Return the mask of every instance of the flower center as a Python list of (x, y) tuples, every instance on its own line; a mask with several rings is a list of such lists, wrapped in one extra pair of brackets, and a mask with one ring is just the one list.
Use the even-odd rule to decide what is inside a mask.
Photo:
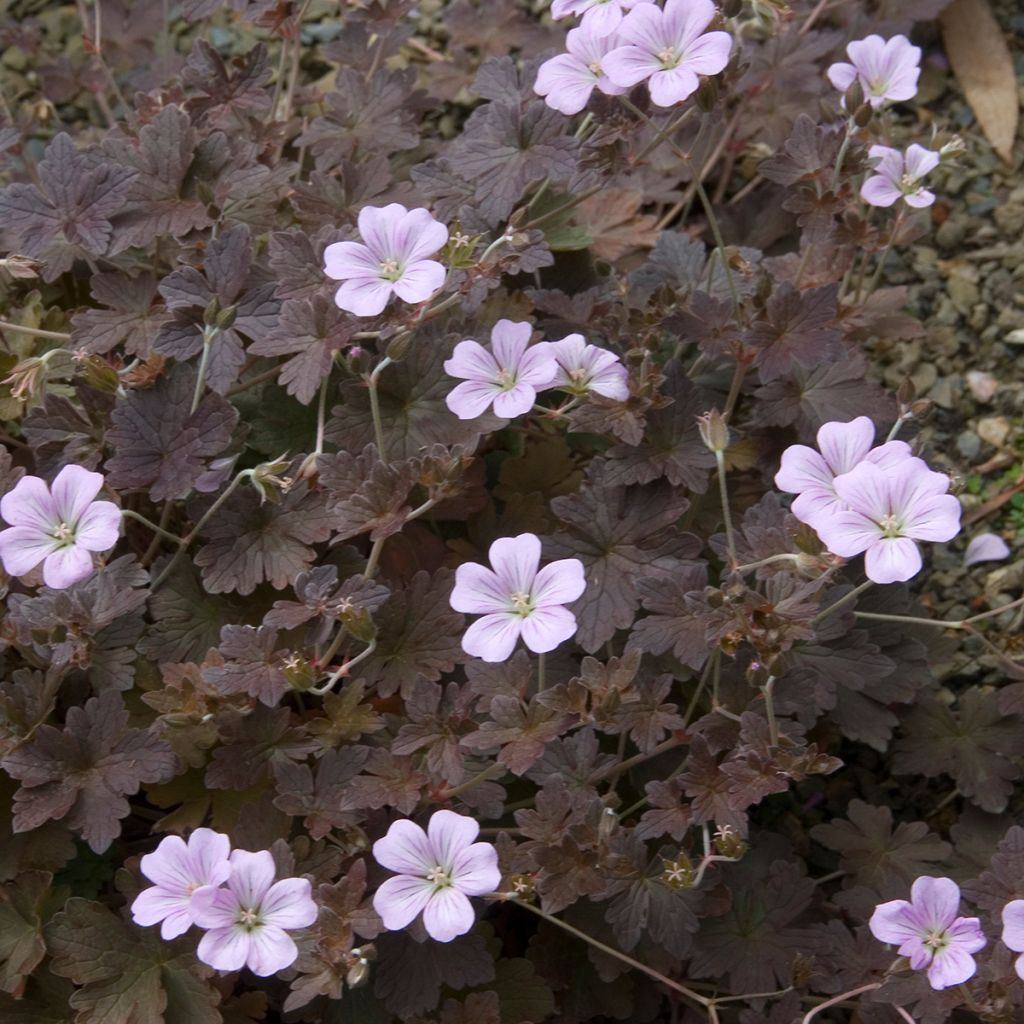
[(677, 67), (681, 59), (680, 55), (673, 46), (665, 46), (655, 55), (666, 71)]
[(511, 595), (512, 612), (526, 618), (534, 609), (532, 595), (524, 592), (516, 592)]
[(252, 908), (241, 908), (235, 923), (247, 931), (252, 931), (261, 926), (262, 923), (258, 909)]
[(397, 260), (393, 258), (388, 258), (381, 261), (379, 266), (380, 276), (384, 279), (393, 282), (397, 280), (401, 277), (402, 272)]
[(879, 97), (885, 96), (889, 88), (889, 84), (888, 80), (875, 80), (869, 82), (869, 91), (872, 96)]
[(889, 514), (881, 519), (878, 525), (882, 531), (884, 536), (890, 538), (899, 536), (902, 532), (902, 528), (898, 518), (895, 514)]
[(939, 928), (934, 928), (927, 931), (923, 939), (923, 945), (935, 954), (939, 953), (951, 943), (948, 934), (945, 929)]
[(596, 77), (601, 77), (603, 74), (602, 68), (600, 62), (595, 60), (591, 62), (588, 66), (589, 71)]
[(451, 874), (443, 866), (439, 865), (429, 871), (426, 876), (427, 881), (431, 882), (437, 889), (449, 888), (452, 884)]
[(515, 371), (504, 368), (499, 370), (495, 380), (496, 385), (501, 389), (505, 391), (510, 391), (517, 385), (517, 375)]
[(62, 521), (53, 531), (53, 538), (64, 545), (69, 545), (74, 542), (75, 533), (73, 527)]
[(919, 187), (918, 179), (909, 173), (904, 173), (899, 180), (899, 186), (901, 191), (905, 194), (909, 194), (917, 191)]

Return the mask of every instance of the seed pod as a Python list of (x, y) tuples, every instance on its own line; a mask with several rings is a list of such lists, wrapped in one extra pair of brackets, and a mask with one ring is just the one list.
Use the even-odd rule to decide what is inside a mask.
[(729, 447), (730, 435), (726, 421), (722, 415), (716, 408), (709, 412), (697, 417), (698, 428), (702, 439), (708, 449), (714, 452), (723, 452)]
[(864, 128), (872, 121), (874, 114), (874, 109), (869, 103), (864, 103), (855, 109), (853, 116), (853, 120), (857, 127)]
[(847, 110), (851, 111), (855, 111), (864, 105), (865, 99), (862, 85), (861, 84), (859, 78), (855, 78), (844, 94), (844, 102)]

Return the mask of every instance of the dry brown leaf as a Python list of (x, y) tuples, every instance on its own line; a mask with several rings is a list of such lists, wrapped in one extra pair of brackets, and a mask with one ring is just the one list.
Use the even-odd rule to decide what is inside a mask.
[(1001, 158), (1008, 163), (1012, 163), (1012, 149), (1018, 123), (1019, 107), (1016, 78), (1012, 60), (1006, 41), (987, 0), (956, 0), (940, 14), (944, 43), (952, 68), (985, 135)]
[(579, 218), (586, 228), (592, 240), (591, 251), (599, 258), (614, 262), (627, 253), (652, 247), (659, 235), (655, 227), (657, 218), (652, 215), (638, 213), (643, 201), (642, 192), (630, 189), (606, 189), (581, 204)]

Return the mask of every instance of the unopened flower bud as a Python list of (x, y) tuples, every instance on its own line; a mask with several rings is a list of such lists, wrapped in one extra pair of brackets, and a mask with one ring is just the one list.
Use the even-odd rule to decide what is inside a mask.
[(874, 109), (869, 103), (863, 103), (854, 110), (853, 119), (855, 125), (860, 128), (864, 128), (871, 122), (874, 115)]
[(898, 387), (897, 394), (897, 399), (901, 409), (911, 404), (914, 400), (916, 396), (916, 388), (913, 381), (909, 378), (905, 378)]
[(765, 685), (769, 678), (769, 673), (763, 664), (756, 660), (751, 662), (746, 671), (746, 676), (747, 680), (750, 685), (760, 687)]
[(662, 858), (663, 868), (662, 881), (670, 888), (678, 890), (692, 887), (694, 879), (694, 871), (692, 863), (684, 852), (680, 851), (677, 857), (673, 860)]
[(716, 852), (721, 856), (736, 859), (740, 859), (747, 849), (747, 844), (735, 829), (727, 825), (721, 827), (714, 833), (713, 842)]
[(857, 111), (864, 103), (865, 98), (862, 85), (857, 77), (846, 91), (844, 97), (845, 108), (849, 111)]
[(726, 421), (722, 415), (716, 408), (709, 412), (697, 417), (698, 427), (702, 440), (711, 451), (716, 453), (723, 452), (729, 447), (730, 435)]
[(907, 411), (910, 417), (919, 421), (925, 419), (931, 412), (933, 408), (933, 402), (929, 399), (918, 399), (911, 403)]
[(215, 321), (215, 326), (222, 330), (229, 328), (234, 324), (237, 316), (237, 307), (232, 305), (220, 310), (216, 316)]
[(598, 832), (601, 839), (608, 839), (618, 826), (618, 817), (615, 811), (609, 807), (604, 807), (598, 827)]
[(386, 352), (387, 357), (394, 361), (400, 361), (406, 353), (410, 343), (412, 335), (410, 331), (402, 331), (389, 342)]
[(203, 320), (205, 325), (210, 326), (216, 326), (216, 321), (220, 308), (219, 299), (215, 295), (209, 301), (204, 310)]

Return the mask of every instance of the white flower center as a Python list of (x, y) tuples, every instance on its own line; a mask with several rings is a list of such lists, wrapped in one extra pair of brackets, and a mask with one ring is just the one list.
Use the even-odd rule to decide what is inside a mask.
[(74, 543), (75, 536), (75, 532), (73, 527), (64, 522), (60, 522), (53, 531), (53, 538), (65, 546), (69, 546)]
[(426, 876), (426, 880), (430, 882), (435, 886), (435, 890), (443, 889), (451, 886), (452, 882), (451, 873), (439, 864), (429, 871)]
[(905, 194), (910, 194), (919, 190), (919, 179), (909, 173), (904, 173), (899, 180), (899, 188)]
[(534, 609), (533, 599), (531, 594), (523, 592), (515, 592), (510, 597), (513, 613), (523, 617), (528, 616)]
[(935, 954), (937, 954), (950, 945), (950, 937), (945, 929), (936, 927), (926, 931), (923, 941), (923, 945)]
[(402, 271), (397, 260), (393, 258), (388, 258), (381, 261), (379, 267), (380, 276), (384, 279), (393, 282), (397, 280), (401, 277)]
[(589, 71), (596, 77), (601, 77), (603, 73), (600, 61), (594, 60), (588, 66)]
[(889, 80), (876, 80), (868, 82), (869, 91), (872, 96), (879, 97), (884, 97), (888, 92), (890, 85)]
[(236, 919), (236, 924), (243, 929), (250, 932), (261, 926), (262, 922), (258, 908), (240, 908), (238, 915)]
[(898, 518), (895, 514), (892, 513), (883, 517), (878, 524), (885, 537), (890, 538), (900, 536), (902, 532), (902, 526)]
[(681, 56), (674, 47), (666, 46), (655, 55), (665, 70), (671, 70), (678, 66), (681, 60)]
[(503, 368), (499, 370), (494, 382), (501, 390), (508, 391), (512, 390), (517, 384), (517, 373), (513, 370)]

